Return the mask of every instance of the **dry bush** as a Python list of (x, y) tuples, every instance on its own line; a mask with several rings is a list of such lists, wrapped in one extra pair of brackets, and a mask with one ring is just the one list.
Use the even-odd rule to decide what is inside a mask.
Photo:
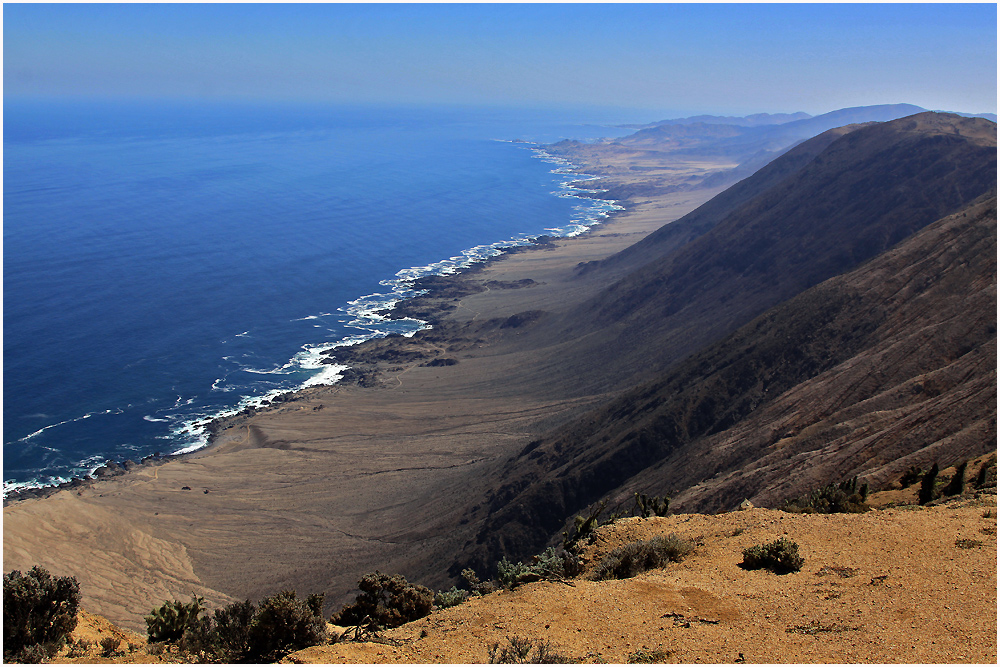
[(614, 550), (604, 557), (591, 574), (590, 578), (597, 581), (604, 580), (629, 578), (648, 570), (664, 567), (670, 562), (679, 562), (695, 548), (690, 542), (672, 533), (666, 536), (658, 536), (646, 541), (633, 542)]

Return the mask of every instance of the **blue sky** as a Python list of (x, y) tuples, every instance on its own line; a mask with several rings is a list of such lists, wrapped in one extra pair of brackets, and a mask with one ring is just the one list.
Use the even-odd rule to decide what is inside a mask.
[(539, 106), (606, 106), (695, 113), (820, 112), (854, 105), (907, 102), (934, 109), (995, 113), (997, 105), (997, 8), (995, 4), (493, 4), (489, 5), (197, 4), (4, 4), (4, 98), (66, 96), (373, 103), (452, 103)]

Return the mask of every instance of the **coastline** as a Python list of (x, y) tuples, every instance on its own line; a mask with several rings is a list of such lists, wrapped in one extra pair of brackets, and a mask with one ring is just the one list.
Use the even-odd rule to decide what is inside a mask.
[[(57, 483), (46, 484), (33, 481), (12, 483), (8, 490), (6, 480), (3, 498), (4, 506), (17, 500), (46, 497), (61, 490), (79, 488), (99, 479), (120, 475), (141, 466), (155, 465), (209, 448), (218, 432), (246, 420), (261, 411), (277, 405), (297, 400), (299, 393), (314, 387), (336, 386), (345, 375), (349, 382), (353, 375), (349, 367), (333, 365), (330, 360), (333, 350), (344, 350), (373, 341), (400, 336), (409, 337), (440, 322), (429, 313), (424, 318), (415, 315), (419, 308), (406, 307), (412, 302), (419, 302), (426, 287), (442, 288), (441, 280), (476, 271), (510, 253), (514, 253), (554, 238), (572, 238), (602, 223), (611, 215), (623, 209), (616, 201), (597, 196), (602, 192), (581, 186), (600, 177), (580, 172), (584, 168), (547, 152), (545, 146), (528, 141), (511, 141), (532, 152), (532, 157), (556, 166), (549, 173), (565, 175), (553, 196), (593, 201), (581, 219), (572, 219), (561, 228), (545, 230), (561, 232), (559, 236), (521, 234), (508, 240), (482, 244), (466, 249), (459, 255), (440, 260), (427, 266), (411, 267), (399, 270), (395, 278), (381, 281), (391, 291), (360, 296), (349, 302), (346, 311), (356, 319), (351, 325), (366, 332), (346, 336), (337, 342), (323, 344), (305, 343), (302, 348), (286, 365), (298, 363), (303, 369), (323, 369), (296, 387), (268, 391), (260, 395), (242, 396), (236, 404), (213, 415), (191, 419), (172, 430), (173, 435), (193, 439), (168, 454), (157, 452), (138, 459), (105, 459), (91, 465), (88, 472), (68, 477)], [(391, 330), (397, 327), (407, 329), (402, 335)]]
[[(475, 538), (461, 521), (467, 499), (531, 438), (593, 405), (602, 395), (569, 396), (558, 387), (524, 385), (516, 374), (536, 362), (526, 339), (532, 327), (504, 326), (529, 311), (553, 311), (579, 301), (603, 286), (574, 270), (580, 264), (612, 255), (701, 204), (722, 189), (681, 191), (630, 199), (625, 210), (587, 233), (513, 250), (450, 276), (429, 279), (434, 291), (400, 305), (398, 314), (427, 314), (436, 325), (417, 336), (381, 338), (350, 348), (354, 355), (372, 354), (371, 383), (352, 381), (307, 388), (229, 422), (218, 421), (209, 447), (47, 493), (44, 499), (20, 498), (5, 502), (5, 571), (37, 564), (79, 578), (88, 609), (131, 627), (140, 627), (148, 609), (168, 598), (184, 599), (194, 591), (212, 604), (262, 596), (281, 587), (327, 591), (330, 605), (345, 597), (365, 570), (398, 571), (432, 586), (447, 586), (442, 564), (461, 542)], [(331, 569), (327, 562), (334, 554), (340, 565)]]

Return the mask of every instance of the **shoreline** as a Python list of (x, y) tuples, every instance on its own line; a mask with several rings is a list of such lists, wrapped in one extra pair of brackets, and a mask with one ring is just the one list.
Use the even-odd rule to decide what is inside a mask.
[[(611, 216), (625, 209), (618, 201), (597, 196), (604, 192), (580, 186), (601, 177), (580, 172), (586, 167), (549, 153), (546, 146), (532, 142), (510, 141), (530, 151), (533, 157), (557, 166), (548, 172), (566, 176), (552, 195), (594, 201), (593, 209), (584, 217), (591, 223), (571, 229), (576, 221), (572, 219), (560, 230), (569, 230), (559, 237), (544, 233), (532, 236), (520, 235), (509, 240), (483, 244), (463, 250), (461, 255), (448, 258), (426, 266), (401, 269), (393, 279), (383, 280), (381, 284), (392, 288), (390, 292), (359, 296), (347, 305), (375, 296), (390, 297), (398, 291), (412, 294), (392, 301), (387, 308), (376, 310), (361, 309), (355, 316), (361, 318), (374, 315), (384, 317), (380, 324), (416, 320), (421, 327), (405, 334), (391, 332), (384, 334), (370, 330), (365, 334), (348, 335), (330, 345), (305, 343), (301, 346), (306, 356), (317, 356), (320, 372), (293, 388), (273, 390), (262, 395), (242, 396), (233, 407), (221, 409), (216, 415), (188, 420), (175, 429), (179, 433), (189, 432), (197, 439), (182, 445), (177, 451), (166, 454), (158, 452), (141, 457), (138, 461), (131, 459), (105, 460), (86, 473), (70, 476), (57, 483), (14, 482), (18, 487), (3, 491), (3, 505), (26, 499), (44, 498), (63, 490), (80, 488), (104, 478), (118, 476), (136, 468), (182, 458), (211, 448), (215, 437), (223, 430), (244, 422), (259, 412), (297, 400), (300, 393), (315, 387), (333, 387), (352, 377), (350, 366), (337, 371), (332, 383), (321, 380), (334, 350), (347, 350), (373, 341), (408, 337), (439, 324), (441, 320), (414, 316), (404, 306), (424, 297), (425, 284), (433, 283), (435, 288), (442, 289), (441, 279), (453, 278), (459, 282), (462, 276), (480, 270), (510, 254), (551, 242), (552, 238), (573, 238), (605, 223)], [(413, 278), (403, 275), (431, 271)], [(293, 363), (300, 353), (287, 363)]]
[[(276, 587), (329, 591), (328, 602), (335, 605), (372, 568), (403, 573), (430, 586), (449, 587), (440, 565), (464, 541), (475, 538), (471, 524), (462, 523), (467, 501), (526, 442), (594, 405), (603, 395), (570, 395), (558, 386), (524, 383), (521, 376), (539, 358), (527, 339), (537, 327), (502, 326), (529, 311), (564, 309), (602, 288), (591, 273), (581, 274), (577, 266), (612, 255), (709, 200), (720, 188), (630, 199), (623, 210), (584, 234), (512, 250), (455, 274), (427, 279), (438, 291), (401, 303), (397, 315), (428, 311), (437, 326), (416, 337), (392, 336), (357, 345), (351, 353), (376, 355), (372, 387), (357, 382), (305, 388), (283, 400), (216, 426), (211, 446), (61, 488), (5, 500), (5, 569), (27, 569), (37, 562), (52, 571), (77, 576), (89, 609), (130, 627), (142, 627), (142, 616), (164, 599), (184, 599), (194, 591), (214, 605), (273, 593)], [(383, 348), (396, 348), (389, 358), (413, 344), (435, 350), (433, 355), (387, 360)], [(466, 280), (479, 286), (465, 297), (454, 293)], [(345, 562), (331, 571), (327, 564), (330, 553)]]

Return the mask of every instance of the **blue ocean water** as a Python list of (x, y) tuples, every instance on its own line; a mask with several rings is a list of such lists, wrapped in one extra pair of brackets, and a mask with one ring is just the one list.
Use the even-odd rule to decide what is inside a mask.
[(409, 333), (424, 325), (414, 321), (386, 321), (372, 312), (407, 296), (410, 278), (447, 271), (539, 234), (570, 235), (602, 218), (614, 204), (574, 197), (564, 167), (518, 140), (542, 142), (625, 133), (601, 123), (634, 121), (607, 113), (494, 109), (76, 103), (4, 100), (4, 490), (56, 483), (88, 472), (104, 462), (175, 453), (205, 445), (204, 420), (304, 385), (336, 381), (336, 369), (317, 364), (317, 350), (392, 332)]

